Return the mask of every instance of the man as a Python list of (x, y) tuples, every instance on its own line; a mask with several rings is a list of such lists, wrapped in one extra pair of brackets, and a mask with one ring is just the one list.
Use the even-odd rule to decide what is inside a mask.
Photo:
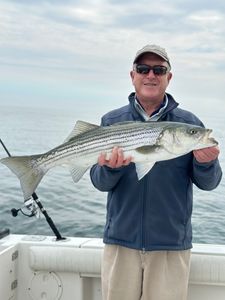
[[(104, 235), (105, 246), (103, 259), (102, 276), (103, 300), (186, 300), (187, 292), (190, 258), (190, 250), (192, 246), (192, 230), (191, 225), (192, 203), (192, 185), (194, 184), (202, 190), (211, 190), (217, 187), (222, 177), (222, 172), (218, 161), (219, 147), (213, 147), (197, 150), (175, 159), (157, 162), (145, 177), (138, 181), (134, 165), (131, 157), (124, 157), (122, 149), (115, 147), (108, 161), (104, 152), (99, 157), (98, 164), (91, 168), (91, 178), (94, 185), (99, 191), (108, 191), (107, 217)], [(103, 116), (101, 125), (105, 126), (124, 121), (170, 121), (188, 123), (203, 126), (202, 122), (192, 113), (178, 108), (178, 104), (171, 95), (165, 92), (172, 77), (170, 60), (165, 50), (158, 45), (147, 45), (137, 52), (133, 62), (133, 69), (130, 73), (135, 92), (130, 95), (128, 105), (110, 112)]]

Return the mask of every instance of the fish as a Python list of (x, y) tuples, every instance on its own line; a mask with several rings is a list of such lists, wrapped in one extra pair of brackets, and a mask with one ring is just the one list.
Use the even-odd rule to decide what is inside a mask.
[(88, 169), (98, 162), (98, 158), (101, 153), (105, 153), (107, 159), (109, 159), (113, 148), (118, 147), (122, 148), (125, 156), (131, 156), (136, 168), (137, 178), (139, 181), (150, 171), (156, 162), (175, 158), (186, 154), (194, 150), (218, 145), (218, 142), (212, 137), (210, 137), (212, 130), (195, 125), (183, 123), (166, 121), (158, 122), (148, 121), (144, 122), (136, 121), (129, 121), (117, 123), (109, 126), (101, 126), (78, 120), (72, 132), (63, 143), (47, 152), (40, 154), (21, 156), (12, 156), (0, 159), (0, 162), (5, 165), (18, 177), (25, 200), (29, 199), (35, 191), (43, 177), (48, 170), (56, 166), (63, 166), (68, 168), (75, 183), (79, 181)]

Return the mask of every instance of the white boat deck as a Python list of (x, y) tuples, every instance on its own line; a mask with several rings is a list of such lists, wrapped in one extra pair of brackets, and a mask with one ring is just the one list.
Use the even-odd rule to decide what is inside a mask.
[[(78, 238), (66, 238), (68, 239), (56, 242), (54, 237), (19, 235), (10, 235), (0, 240), (0, 299), (3, 300), (65, 300), (101, 300), (101, 284), (100, 280), (101, 264), (101, 258), (103, 247), (102, 240), (98, 239)], [(188, 300), (225, 300), (225, 246), (195, 244), (192, 253)]]

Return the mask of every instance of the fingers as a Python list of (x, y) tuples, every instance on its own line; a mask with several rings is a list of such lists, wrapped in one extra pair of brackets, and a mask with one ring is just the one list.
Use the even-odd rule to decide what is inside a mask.
[(123, 160), (123, 153), (122, 149), (115, 147), (114, 147), (111, 154), (108, 164), (109, 167), (113, 168), (117, 168), (121, 166), (122, 166)]
[(114, 147), (112, 151), (109, 159), (107, 159), (107, 154), (105, 153), (101, 153), (98, 159), (98, 162), (100, 166), (106, 165), (107, 166), (113, 168), (119, 168), (119, 167), (128, 165), (132, 160), (132, 157), (130, 156), (126, 158), (125, 159), (123, 151), (122, 149), (118, 147)]
[(133, 158), (130, 156), (124, 160), (123, 165), (125, 166), (129, 165), (132, 161)]
[(210, 147), (202, 149), (196, 150), (193, 151), (193, 154), (197, 161), (201, 163), (206, 163), (215, 160), (217, 158), (218, 158), (220, 151), (218, 146), (214, 146), (216, 147)]
[(107, 161), (106, 158), (106, 153), (101, 153), (98, 158), (98, 164), (101, 166), (105, 165)]

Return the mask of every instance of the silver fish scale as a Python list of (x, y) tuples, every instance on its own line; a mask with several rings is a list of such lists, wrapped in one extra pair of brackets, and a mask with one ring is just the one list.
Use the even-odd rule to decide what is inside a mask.
[(132, 150), (145, 145), (154, 145), (156, 142), (163, 129), (162, 126), (148, 126), (151, 124), (141, 123), (136, 124), (131, 124), (117, 125), (97, 128), (84, 133), (76, 137), (76, 136), (66, 143), (60, 146), (45, 154), (41, 159), (45, 159), (45, 164), (50, 163), (56, 163), (57, 160), (65, 159), (72, 156), (79, 158), (96, 153), (96, 157), (102, 152), (106, 151), (110, 151), (115, 146), (123, 147), (124, 151)]
[[(114, 146), (118, 146), (124, 149), (126, 155), (131, 155), (134, 159), (134, 163), (143, 163), (149, 160), (153, 162), (177, 157), (186, 153), (192, 149), (196, 149), (208, 147), (219, 144), (212, 138), (208, 138), (211, 131), (197, 126), (182, 123), (168, 122), (134, 122), (126, 123), (105, 127), (94, 126), (80, 121), (75, 128), (70, 136), (76, 132), (80, 132), (68, 141), (43, 154), (28, 156), (23, 156), (4, 158), (0, 160), (4, 164), (10, 168), (17, 176), (20, 180), (25, 199), (29, 199), (45, 174), (50, 168), (59, 165), (67, 165), (75, 182), (79, 181), (88, 168), (95, 164), (100, 153), (105, 152), (109, 154)], [(154, 150), (164, 143), (168, 152), (152, 151), (145, 148), (141, 149), (135, 153), (135, 149), (145, 146), (155, 146)], [(144, 169), (136, 166), (137, 175), (139, 180), (152, 168), (146, 164)], [(182, 144), (182, 139), (186, 139), (185, 144)], [(149, 153), (149, 157), (145, 156)]]

